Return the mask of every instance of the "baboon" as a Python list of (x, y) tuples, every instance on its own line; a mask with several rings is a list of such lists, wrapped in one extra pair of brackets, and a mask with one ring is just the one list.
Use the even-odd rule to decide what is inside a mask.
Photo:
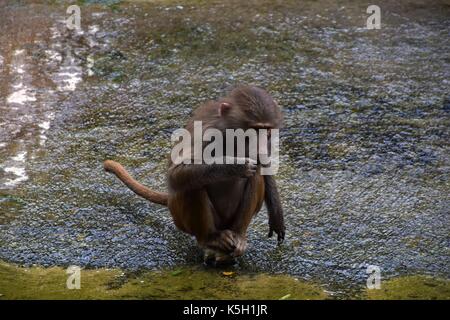
[[(104, 162), (105, 170), (113, 173), (135, 193), (155, 203), (167, 206), (178, 229), (194, 236), (205, 253), (205, 262), (214, 262), (219, 263), (228, 262), (243, 254), (247, 246), (247, 230), (252, 218), (261, 208), (264, 201), (267, 207), (269, 222), (269, 238), (276, 232), (279, 244), (284, 240), (285, 230), (283, 212), (274, 175), (260, 175), (261, 163), (259, 159), (245, 158), (245, 163), (217, 164), (175, 163), (170, 159), (167, 178), (168, 186), (168, 193), (154, 191), (134, 180), (119, 163), (109, 160)], [(185, 128), (192, 134), (194, 129), (194, 121), (202, 121), (203, 129), (214, 128), (225, 134), (225, 129), (243, 129), (268, 130), (281, 128), (282, 114), (280, 108), (265, 90), (252, 86), (238, 86), (225, 97), (217, 100), (208, 102), (197, 108)], [(225, 154), (227, 158), (236, 154)]]

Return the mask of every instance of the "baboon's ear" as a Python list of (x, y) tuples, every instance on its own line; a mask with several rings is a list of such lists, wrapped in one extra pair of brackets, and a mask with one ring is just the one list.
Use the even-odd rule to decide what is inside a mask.
[(227, 113), (232, 107), (232, 105), (230, 103), (226, 102), (222, 102), (219, 107), (218, 113), (219, 111), (219, 116), (221, 117), (227, 114)]

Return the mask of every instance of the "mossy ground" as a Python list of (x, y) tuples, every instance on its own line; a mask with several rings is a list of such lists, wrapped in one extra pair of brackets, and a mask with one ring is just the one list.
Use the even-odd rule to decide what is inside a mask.
[[(201, 266), (159, 271), (124, 272), (119, 269), (82, 269), (81, 274), (81, 288), (69, 290), (66, 286), (67, 277), (66, 269), (59, 267), (46, 268), (36, 267), (26, 268), (6, 263), (0, 263), (0, 299), (182, 299), (294, 299), (305, 300), (326, 299), (331, 298), (320, 285), (299, 280), (286, 275), (252, 274), (241, 274), (237, 272), (228, 272), (217, 269), (206, 269)], [(448, 280), (438, 279), (426, 276), (404, 276), (382, 282), (381, 289), (367, 290), (357, 298), (376, 300), (389, 299), (411, 299), (444, 300), (450, 299), (450, 284)]]
[(367, 298), (374, 300), (410, 300), (414, 299), (425, 300), (450, 300), (450, 283), (448, 280), (438, 279), (426, 276), (419, 276), (415, 275), (413, 276), (408, 276), (396, 278), (383, 282), (379, 290), (374, 289), (366, 291)]
[(222, 270), (214, 269), (206, 269), (200, 266), (180, 269), (159, 271), (145, 271), (134, 273), (125, 273), (117, 269), (94, 269), (81, 271), (81, 288), (69, 290), (66, 286), (67, 277), (66, 269), (59, 267), (45, 268), (37, 267), (25, 268), (5, 263), (0, 263), (0, 299), (7, 299), (282, 299), (324, 299), (328, 296), (320, 286), (300, 281), (294, 278), (284, 275), (276, 275), (260, 274), (256, 275), (233, 273), (227, 273)]

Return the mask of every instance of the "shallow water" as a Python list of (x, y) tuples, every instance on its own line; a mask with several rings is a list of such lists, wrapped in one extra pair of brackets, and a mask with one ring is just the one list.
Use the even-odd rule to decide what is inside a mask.
[(232, 1), (226, 4), (172, 3), (130, 3), (82, 6), (82, 32), (69, 31), (64, 24), (66, 6), (43, 2), (20, 4), (11, 1), (0, 5), (0, 61), (0, 259), (28, 265), (76, 265), (93, 267), (152, 268), (200, 263), (202, 257), (191, 238), (176, 231), (167, 210), (139, 199), (111, 176), (102, 172), (102, 161), (110, 157), (123, 163), (138, 179), (157, 189), (165, 190), (164, 178), (171, 131), (182, 126), (193, 108), (205, 100), (218, 97), (236, 83), (253, 83), (267, 88), (284, 108), (285, 127), (281, 133), (282, 144), (279, 182), (286, 215), (287, 241), (281, 248), (265, 236), (268, 230), (265, 210), (251, 224), (248, 253), (239, 260), (238, 270), (286, 273), (321, 282), (337, 294), (365, 286), (367, 265), (381, 266), (382, 277), (420, 273), (449, 278), (449, 266), (450, 80), (449, 55), (450, 7), (440, 2), (416, 1), (405, 4), (382, 2), (382, 30), (365, 30), (365, 3), (352, 2), (336, 5), (328, 1), (274, 4), (262, 2), (259, 7)]

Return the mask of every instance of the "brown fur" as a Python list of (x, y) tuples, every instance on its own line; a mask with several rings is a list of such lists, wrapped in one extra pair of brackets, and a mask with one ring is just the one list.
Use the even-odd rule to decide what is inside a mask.
[[(261, 176), (259, 167), (250, 159), (244, 164), (211, 164), (175, 164), (169, 161), (168, 179), (169, 193), (154, 192), (133, 179), (120, 164), (110, 160), (105, 161), (105, 170), (113, 173), (137, 194), (153, 202), (168, 206), (175, 224), (180, 230), (195, 236), (201, 247), (205, 248), (207, 257), (220, 261), (244, 254), (247, 244), (246, 233), (251, 220), (265, 201), (269, 212), (269, 236), (276, 231), (279, 241), (283, 241), (285, 229), (283, 219), (283, 213), (275, 181), (272, 176)], [(215, 127), (223, 132), (227, 129), (242, 129), (266, 127), (271, 128), (280, 128), (282, 120), (281, 111), (268, 93), (262, 89), (249, 86), (240, 86), (235, 89), (225, 98), (209, 102), (197, 108), (185, 127), (193, 134), (193, 124), (197, 119), (202, 121), (204, 130)]]

